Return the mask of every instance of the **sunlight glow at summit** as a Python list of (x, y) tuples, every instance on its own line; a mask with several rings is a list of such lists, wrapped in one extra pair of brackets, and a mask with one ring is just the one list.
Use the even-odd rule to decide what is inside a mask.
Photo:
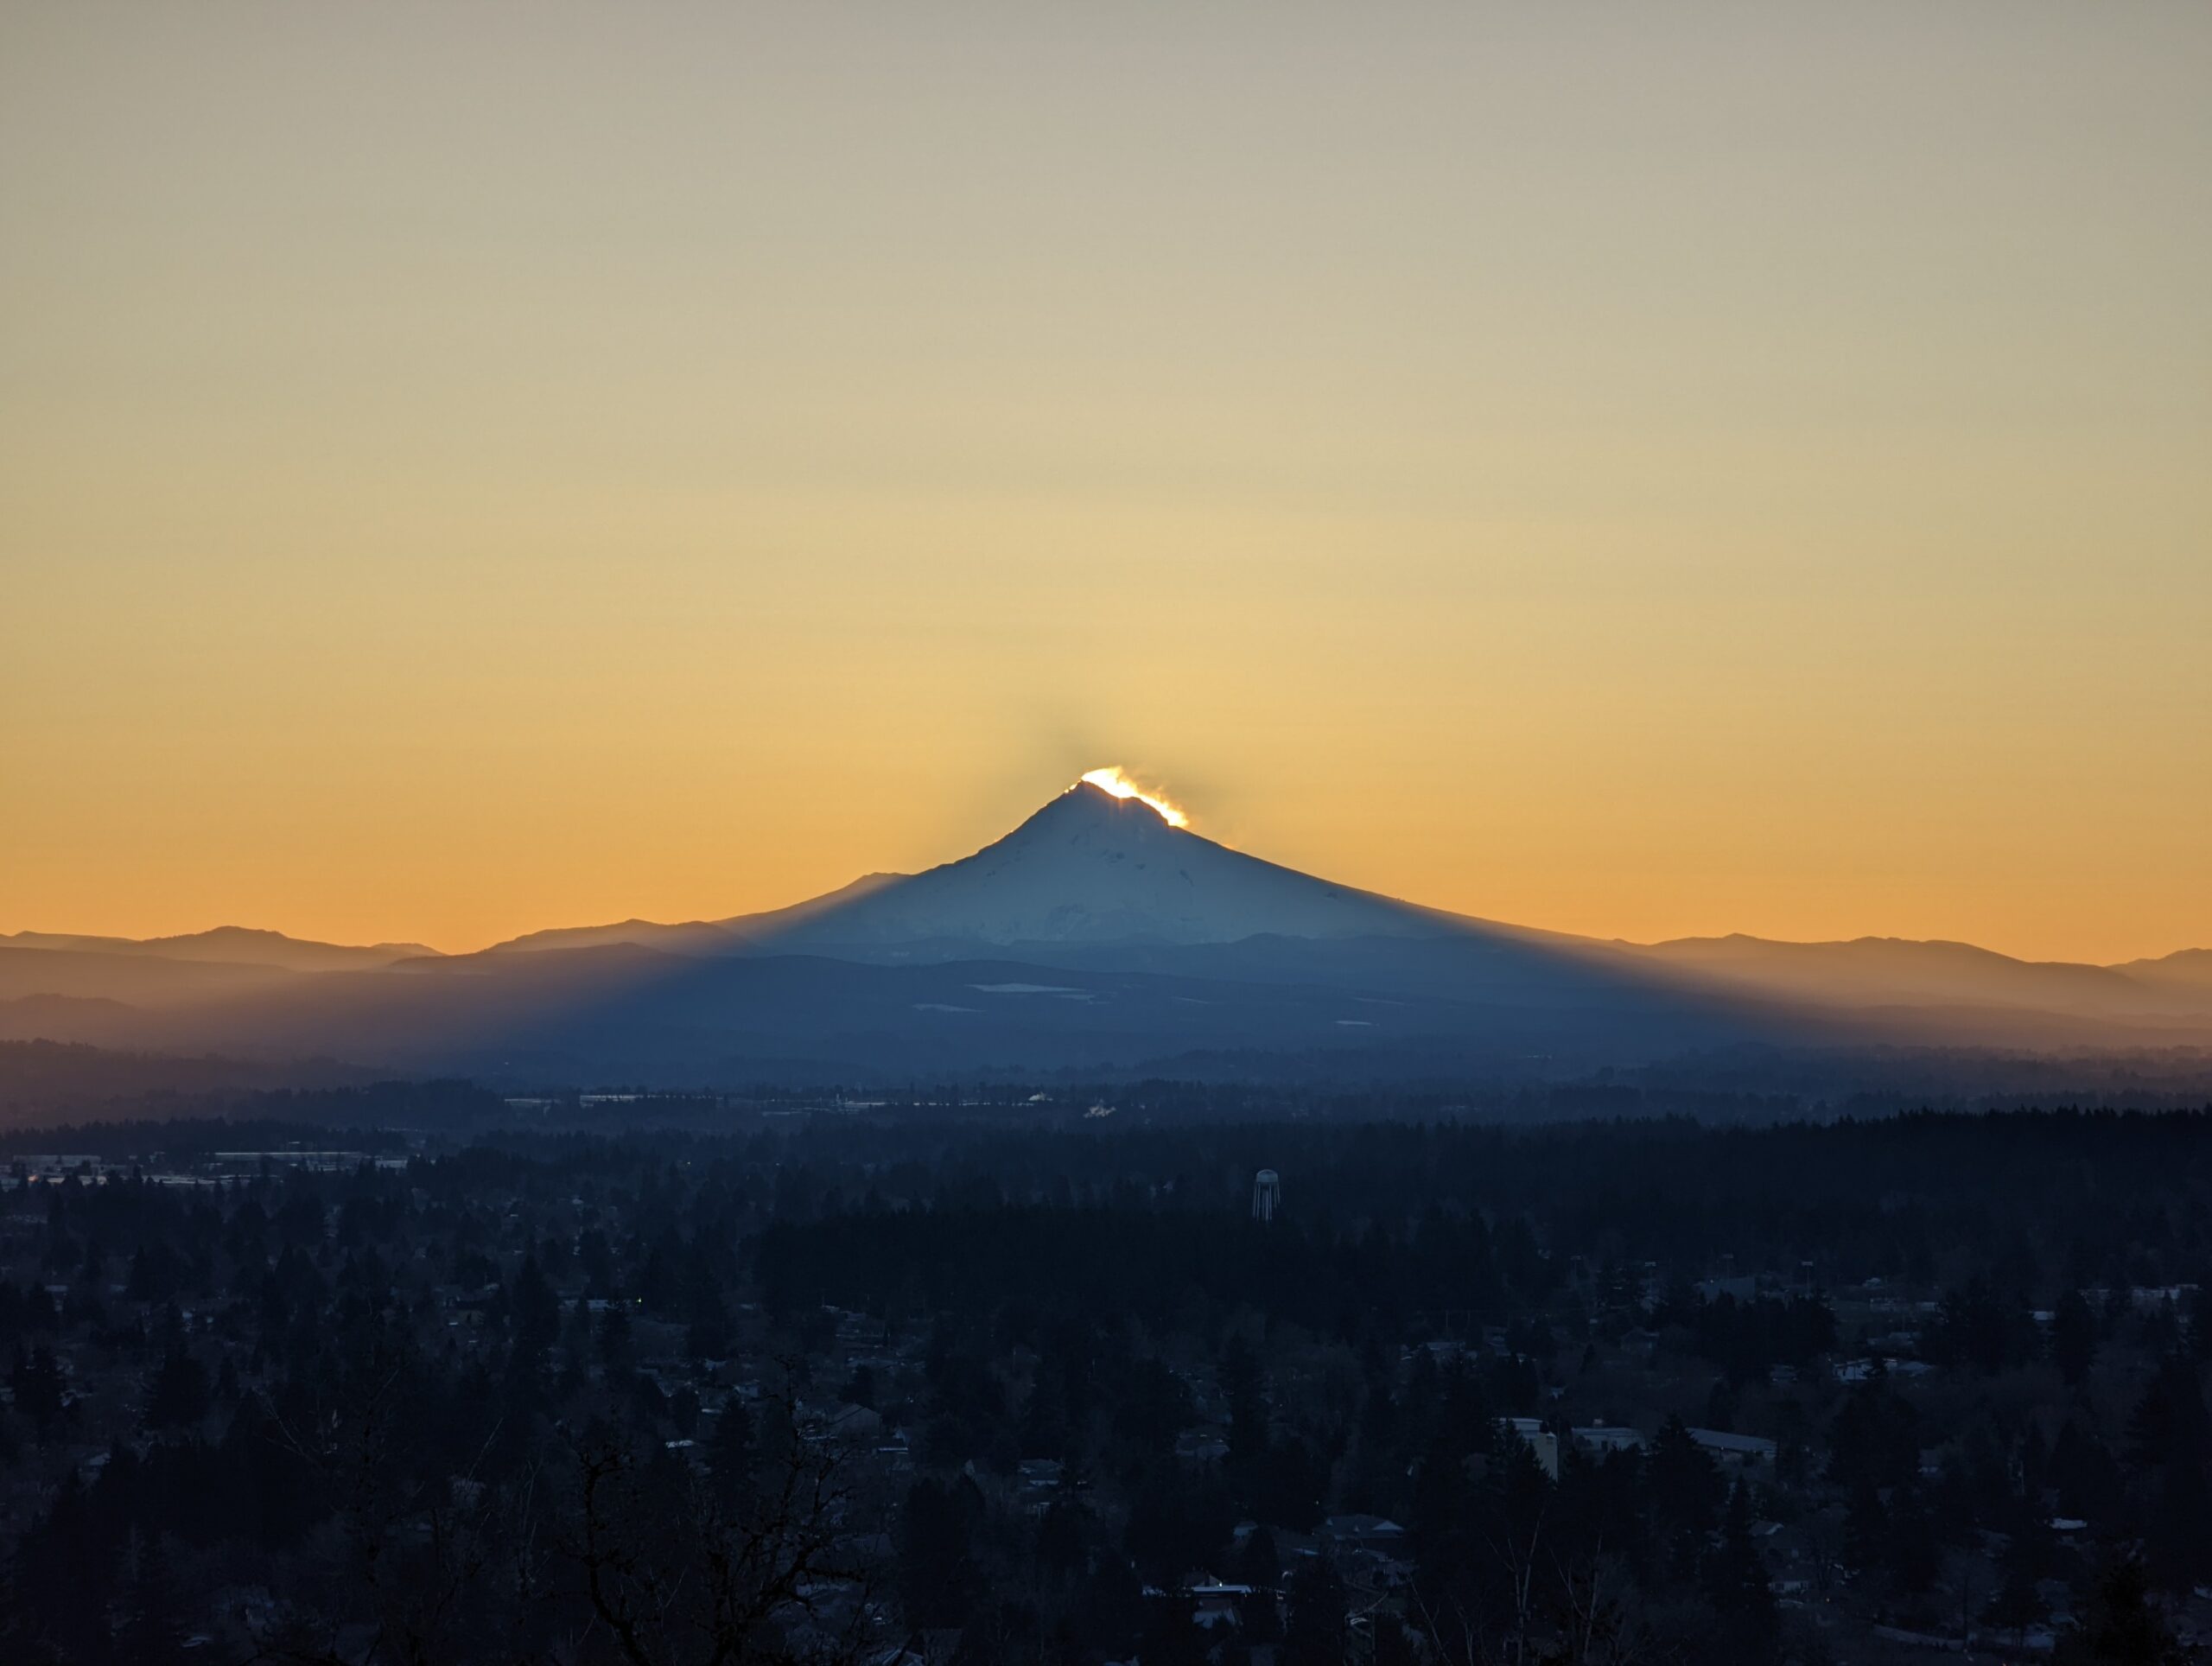
[(1150, 807), (1173, 828), (1187, 828), (1189, 818), (1186, 813), (1158, 791), (1141, 786), (1117, 765), (1092, 770), (1081, 776), (1079, 784), (1090, 784), (1119, 798), (1135, 798)]

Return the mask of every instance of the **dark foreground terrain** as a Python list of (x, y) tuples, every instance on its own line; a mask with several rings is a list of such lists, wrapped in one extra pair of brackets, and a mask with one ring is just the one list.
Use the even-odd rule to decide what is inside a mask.
[[(0, 1658), (11, 1662), (1274, 1662), (2168, 1661), (2211, 1634), (2212, 1116), (2010, 1113), (1715, 1129), (1680, 1119), (1513, 1129), (1423, 1122), (1165, 1118), (1133, 1102), (943, 1110), (802, 1102), (683, 1109), (691, 1128), (655, 1130), (627, 1100), (600, 1108), (624, 1133), (423, 1133), (458, 1088), (317, 1097), (317, 1121), (137, 1122), (8, 1135), (1, 1164)], [(331, 1104), (365, 1107), (381, 1131), (334, 1131)], [(1259, 1170), (1280, 1174), (1280, 1209), (1254, 1218)]]

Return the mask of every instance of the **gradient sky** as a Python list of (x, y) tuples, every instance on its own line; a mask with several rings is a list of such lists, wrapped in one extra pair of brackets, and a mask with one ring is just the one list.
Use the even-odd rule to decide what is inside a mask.
[(1203, 832), (1332, 877), (1491, 917), (1601, 935), (1942, 936), (2034, 956), (2118, 959), (2212, 939), (2212, 6), (2190, 3), (1650, 7), (102, 5), (0, 7), (0, 927), (156, 934), (228, 922), (463, 948), (549, 924), (731, 914), (969, 851), (1090, 766), (1119, 761), (1168, 785)]

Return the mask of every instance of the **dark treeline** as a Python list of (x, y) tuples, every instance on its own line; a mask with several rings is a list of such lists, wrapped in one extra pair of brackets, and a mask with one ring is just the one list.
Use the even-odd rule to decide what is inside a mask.
[(1204, 1072), (1192, 1057), (1102, 1077), (1075, 1072), (1040, 1084), (1021, 1075), (868, 1083), (763, 1079), (736, 1064), (696, 1084), (607, 1084), (588, 1093), (568, 1084), (380, 1080), (359, 1067), (317, 1060), (284, 1062), (126, 1053), (74, 1044), (0, 1040), (0, 1130), (61, 1120), (275, 1119), (323, 1126), (370, 1123), (471, 1135), (515, 1128), (626, 1134), (672, 1128), (724, 1133), (734, 1117), (852, 1103), (912, 1119), (1027, 1127), (1065, 1122), (1099, 1103), (1162, 1122), (1189, 1124), (1311, 1121), (1465, 1122), (1548, 1127), (1592, 1121), (1688, 1119), (1709, 1128), (1890, 1117), (1916, 1108), (2021, 1110), (2061, 1103), (2155, 1112), (2202, 1108), (2212, 1080), (2212, 1053), (2182, 1048), (2061, 1059), (1935, 1048), (1824, 1049), (1748, 1046), (1563, 1075), (1558, 1062), (1503, 1058), (1476, 1069), (1461, 1061), (1427, 1081), (1407, 1077), (1402, 1059), (1363, 1072), (1357, 1051), (1306, 1059), (1239, 1054)]
[[(0, 1654), (11, 1660), (1104, 1662), (1867, 1661), (1926, 1642), (2072, 1659), (2181, 1658), (2212, 1579), (2209, 1153), (2204, 1113), (1948, 1115), (1714, 1130), (1683, 1120), (1521, 1129), (1390, 1121), (1195, 1122), (1129, 1103), (1106, 1118), (739, 1114), (740, 1132), (501, 1133), (460, 1141), (346, 1135), (359, 1166), (210, 1174), (208, 1153), (339, 1145), (326, 1126), (159, 1123), (47, 1131), (0, 1152), (98, 1154), (104, 1173), (22, 1179), (0, 1199), (0, 1471), (7, 1555)], [(1281, 1175), (1281, 1211), (1254, 1218), (1253, 1175)]]
[[(388, 1127), (336, 1123), (310, 1126), (300, 1121), (269, 1117), (212, 1118), (194, 1116), (154, 1121), (137, 1119), (19, 1130), (0, 1141), (0, 1152), (21, 1154), (84, 1155), (111, 1161), (150, 1157), (203, 1158), (225, 1151), (280, 1151), (289, 1148), (308, 1147), (361, 1153), (390, 1153), (407, 1150), (405, 1136)], [(358, 1094), (351, 1101), (356, 1112), (374, 1109)], [(11, 1160), (0, 1155), (0, 1167)]]

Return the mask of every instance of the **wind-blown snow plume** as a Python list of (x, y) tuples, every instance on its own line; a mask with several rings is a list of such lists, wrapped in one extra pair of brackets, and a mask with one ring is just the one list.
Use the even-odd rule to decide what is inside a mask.
[(1187, 814), (1159, 791), (1141, 786), (1117, 765), (1092, 770), (1081, 776), (1081, 782), (1092, 785), (1119, 798), (1135, 798), (1152, 808), (1172, 827), (1185, 828), (1190, 821)]

